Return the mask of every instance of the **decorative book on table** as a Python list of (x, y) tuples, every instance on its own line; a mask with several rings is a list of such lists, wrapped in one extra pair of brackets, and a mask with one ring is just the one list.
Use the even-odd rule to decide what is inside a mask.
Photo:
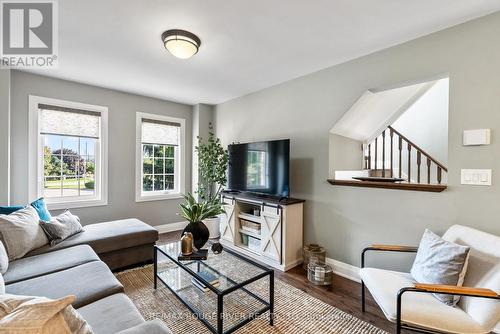
[(208, 249), (201, 249), (197, 251), (195, 251), (189, 255), (184, 255), (181, 253), (179, 253), (178, 258), (179, 261), (198, 260), (207, 260), (208, 256)]
[[(205, 281), (209, 282), (213, 287), (217, 287), (220, 285), (219, 278), (211, 273), (207, 271), (203, 271), (201, 272), (197, 272), (198, 276), (202, 277)], [(208, 292), (210, 289), (202, 282), (194, 277), (192, 277), (191, 280), (192, 284), (196, 287), (204, 292)]]

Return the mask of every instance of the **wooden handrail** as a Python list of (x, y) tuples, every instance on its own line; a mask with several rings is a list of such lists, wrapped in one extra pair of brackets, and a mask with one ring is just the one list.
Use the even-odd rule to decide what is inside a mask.
[(426, 152), (417, 145), (415, 144), (405, 136), (403, 135), (391, 126), (388, 126), (389, 130), (390, 129), (395, 133), (401, 138), (411, 145), (414, 148), (418, 151), (419, 151), (430, 160), (446, 172), (448, 172), (447, 168), (441, 163), (433, 158), (433, 157)]

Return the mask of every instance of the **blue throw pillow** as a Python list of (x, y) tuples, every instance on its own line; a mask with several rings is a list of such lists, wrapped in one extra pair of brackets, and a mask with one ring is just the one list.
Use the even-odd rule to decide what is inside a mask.
[(50, 221), (51, 217), (50, 213), (47, 208), (46, 204), (43, 197), (42, 197), (31, 203), (31, 206), (36, 210), (38, 214), (40, 219), (44, 221)]
[(24, 206), (0, 206), (0, 214), (8, 215), (14, 212), (24, 208)]

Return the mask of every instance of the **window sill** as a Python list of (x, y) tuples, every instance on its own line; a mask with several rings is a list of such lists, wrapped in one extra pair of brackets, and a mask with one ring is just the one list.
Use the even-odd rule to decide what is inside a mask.
[(144, 202), (155, 201), (168, 200), (177, 199), (181, 199), (184, 197), (179, 193), (173, 193), (171, 194), (164, 194), (150, 195), (140, 196), (136, 197), (136, 202)]
[(47, 202), (47, 208), (50, 210), (59, 210), (63, 209), (80, 208), (90, 207), (103, 206), (108, 205), (107, 200), (81, 200), (83, 201), (79, 201), (57, 202), (52, 202), (54, 203)]

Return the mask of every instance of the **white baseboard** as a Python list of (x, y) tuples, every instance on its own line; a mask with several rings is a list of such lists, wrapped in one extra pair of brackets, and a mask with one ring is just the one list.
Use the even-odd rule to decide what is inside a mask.
[(153, 227), (157, 229), (160, 234), (166, 233), (183, 230), (188, 223), (187, 221), (181, 221), (183, 222), (178, 222), (165, 224), (153, 226)]
[(332, 266), (333, 268), (333, 272), (339, 276), (343, 277), (348, 279), (359, 283), (361, 282), (360, 278), (359, 273), (360, 268), (357, 267), (346, 263), (329, 258), (326, 258), (326, 263)]

